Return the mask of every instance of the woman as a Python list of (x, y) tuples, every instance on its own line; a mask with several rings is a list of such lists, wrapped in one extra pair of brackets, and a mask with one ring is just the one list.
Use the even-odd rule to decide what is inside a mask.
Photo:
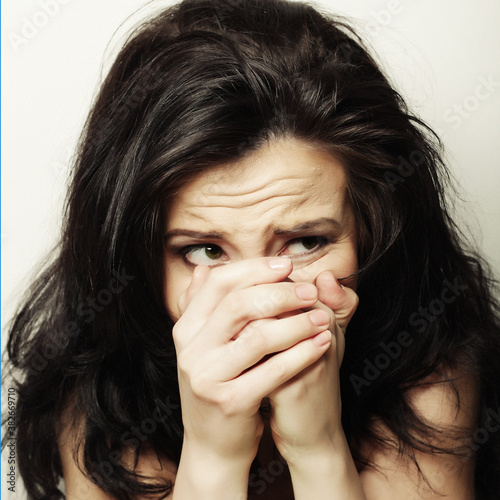
[(500, 354), (498, 308), (491, 293), (491, 283), (479, 258), (465, 251), (445, 205), (443, 188), (448, 176), (431, 131), (410, 113), (350, 28), (299, 2), (251, 0), (228, 2), (190, 0), (158, 14), (132, 34), (104, 82), (84, 130), (69, 196), (60, 253), (35, 284), (12, 324), (8, 350), (19, 393), (17, 416), (20, 471), (32, 498), (58, 498), (63, 477), (67, 498), (282, 498), (413, 498), (494, 499), (499, 487), (499, 371), (494, 365)]

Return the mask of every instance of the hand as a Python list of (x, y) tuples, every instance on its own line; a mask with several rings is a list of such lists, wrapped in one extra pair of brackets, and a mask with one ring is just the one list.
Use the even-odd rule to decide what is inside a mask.
[[(277, 260), (264, 258), (244, 261), (214, 268), (199, 266), (194, 271), (191, 284), (179, 300), (180, 318), (174, 326), (173, 335), (177, 353), (180, 390), (185, 433), (183, 455), (186, 448), (229, 462), (250, 465), (256, 454), (263, 427), (259, 409), (262, 398), (311, 365), (325, 353), (329, 345), (330, 333), (326, 332), (330, 318), (325, 314), (319, 314), (324, 324), (314, 324), (312, 320), (318, 316), (317, 310), (304, 312), (271, 321), (262, 320), (312, 306), (317, 301), (317, 289), (311, 284), (304, 285), (313, 294), (307, 299), (300, 298), (296, 292), (302, 288), (300, 283), (282, 282), (293, 269), (289, 259), (279, 258), (282, 268), (273, 268), (269, 265)], [(261, 362), (269, 354), (273, 355)]]
[(319, 293), (318, 300), (312, 307), (327, 311), (330, 319), (328, 327), (332, 333), (331, 345), (325, 354), (314, 363), (271, 393), (270, 398), (272, 410), (270, 424), (276, 446), (284, 458), (291, 464), (300, 457), (310, 454), (331, 452), (338, 442), (343, 443), (343, 433), (341, 425), (341, 401), (339, 379), (339, 369), (343, 358), (345, 343), (344, 336), (347, 325), (355, 311), (358, 303), (358, 298), (354, 291), (340, 285), (331, 272), (325, 271), (318, 276), (315, 283)]

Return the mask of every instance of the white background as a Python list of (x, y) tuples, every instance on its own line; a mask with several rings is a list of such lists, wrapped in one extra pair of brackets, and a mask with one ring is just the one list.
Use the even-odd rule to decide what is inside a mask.
[[(5, 0), (1, 3), (2, 13), (2, 296), (2, 328), (11, 315), (36, 265), (56, 241), (61, 221), (61, 211), (71, 154), (99, 82), (128, 29), (152, 9), (173, 3), (159, 0), (148, 3), (142, 0)], [(332, 11), (349, 16), (374, 49), (389, 75), (415, 112), (439, 131), (446, 146), (448, 163), (461, 186), (461, 199), (456, 209), (461, 225), (493, 265), (498, 277), (500, 273), (500, 32), (500, 2), (495, 0), (324, 0), (316, 3)], [(6, 494), (6, 475), (2, 467), (2, 493)], [(22, 492), (6, 498), (25, 498)], [(130, 18), (141, 7), (145, 7)]]

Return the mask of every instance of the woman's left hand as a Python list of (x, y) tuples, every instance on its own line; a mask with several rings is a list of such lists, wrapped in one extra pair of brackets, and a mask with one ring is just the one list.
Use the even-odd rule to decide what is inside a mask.
[(291, 466), (298, 458), (302, 459), (307, 456), (331, 454), (336, 444), (344, 439), (341, 423), (341, 402), (339, 378), (339, 369), (343, 358), (345, 343), (344, 335), (347, 326), (357, 307), (358, 297), (352, 289), (341, 286), (330, 271), (325, 271), (318, 276), (315, 283), (318, 290), (318, 300), (313, 307), (323, 309), (329, 313), (331, 318), (329, 331), (333, 334), (330, 348), (319, 360), (274, 391), (269, 396), (272, 409), (270, 423), (274, 441), (280, 453)]

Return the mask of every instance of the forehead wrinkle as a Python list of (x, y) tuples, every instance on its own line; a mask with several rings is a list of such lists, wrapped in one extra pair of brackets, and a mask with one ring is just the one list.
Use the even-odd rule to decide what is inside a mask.
[[(223, 190), (223, 184), (219, 182), (210, 183), (210, 186), (207, 191), (208, 196), (213, 194), (223, 196), (243, 196), (253, 194), (268, 188), (272, 188), (274, 184), (292, 181), (298, 181), (309, 182), (308, 179), (303, 176), (299, 175), (296, 176), (290, 175), (273, 179), (264, 179), (256, 186), (249, 185), (248, 180), (245, 175), (239, 178), (237, 182), (229, 183), (229, 188), (234, 191), (224, 194), (220, 193), (221, 187)], [(254, 176), (254, 179), (260, 180), (261, 176)], [(235, 177), (235, 171), (230, 173)], [(237, 188), (244, 188), (239, 191), (237, 191)]]
[[(275, 179), (271, 181), (265, 181), (258, 186), (251, 187), (246, 190), (238, 190), (234, 183), (227, 186), (222, 186), (219, 184), (212, 184), (202, 195), (203, 206), (220, 207), (246, 207), (264, 202), (272, 199), (290, 197), (303, 197), (307, 199), (307, 193), (313, 186), (312, 180), (299, 176), (288, 176), (284, 178)], [(237, 186), (240, 187), (246, 185), (243, 179)], [(279, 189), (282, 184), (286, 185), (283, 189)], [(223, 193), (224, 188), (229, 190)], [(293, 185), (289, 185), (292, 181)]]
[[(301, 207), (308, 199), (298, 194), (291, 194), (270, 195), (258, 200), (251, 200), (245, 201), (240, 199), (233, 202), (234, 203), (228, 202), (223, 203), (222, 201), (215, 202), (198, 207), (201, 208), (225, 208), (238, 210), (251, 207), (255, 207), (263, 203), (269, 202), (269, 201), (288, 198), (290, 202), (284, 210), (285, 211), (291, 207)], [(299, 198), (293, 202), (293, 198)]]
[[(318, 205), (314, 205), (315, 211), (311, 212), (298, 211), (306, 200), (302, 200), (295, 203), (293, 207), (289, 206), (283, 207), (273, 207), (276, 209), (266, 210), (262, 217), (256, 216), (249, 218), (234, 216), (231, 214), (227, 214), (223, 217), (219, 215), (216, 220), (208, 217), (203, 214), (191, 209), (186, 210), (188, 216), (190, 216), (203, 222), (203, 232), (217, 233), (222, 237), (231, 239), (231, 236), (242, 234), (254, 237), (257, 235), (266, 236), (285, 234), (289, 232), (286, 228), (291, 228), (303, 225), (304, 229), (308, 229), (308, 224), (313, 221), (332, 219), (337, 216), (332, 206)], [(269, 218), (267, 222), (264, 218), (267, 214)], [(230, 210), (239, 210), (231, 208)]]
[(215, 209), (219, 208), (233, 210), (243, 210), (246, 208), (251, 208), (269, 201), (287, 198), (287, 200), (280, 200), (281, 203), (269, 208), (262, 206), (261, 210), (266, 214), (272, 211), (279, 211), (274, 217), (280, 219), (292, 211), (296, 211), (303, 207), (306, 203), (312, 199), (309, 192), (305, 191), (298, 194), (294, 193), (290, 193), (272, 196), (268, 196), (256, 202), (242, 204), (242, 203), (229, 205), (226, 203), (223, 204), (213, 203), (203, 205), (199, 204), (196, 205), (192, 204), (188, 205), (183, 211), (188, 214), (203, 220), (210, 221), (201, 211), (213, 208)]
[[(222, 230), (225, 234), (242, 231), (242, 227), (245, 222), (249, 231), (252, 226), (253, 234), (270, 229), (262, 227), (271, 221), (290, 222), (291, 226), (306, 219), (314, 219), (327, 213), (340, 220), (346, 204), (346, 184), (342, 169), (333, 161), (333, 167), (321, 156), (308, 157), (303, 158), (291, 149), (298, 149), (293, 145), (284, 151), (284, 158), (269, 151), (254, 157), (251, 161), (238, 162), (231, 168), (223, 167), (194, 179), (173, 203), (174, 213), (177, 209), (177, 221), (189, 222), (189, 217), (201, 221), (204, 228)], [(272, 168), (274, 155), (277, 159), (276, 169)]]

